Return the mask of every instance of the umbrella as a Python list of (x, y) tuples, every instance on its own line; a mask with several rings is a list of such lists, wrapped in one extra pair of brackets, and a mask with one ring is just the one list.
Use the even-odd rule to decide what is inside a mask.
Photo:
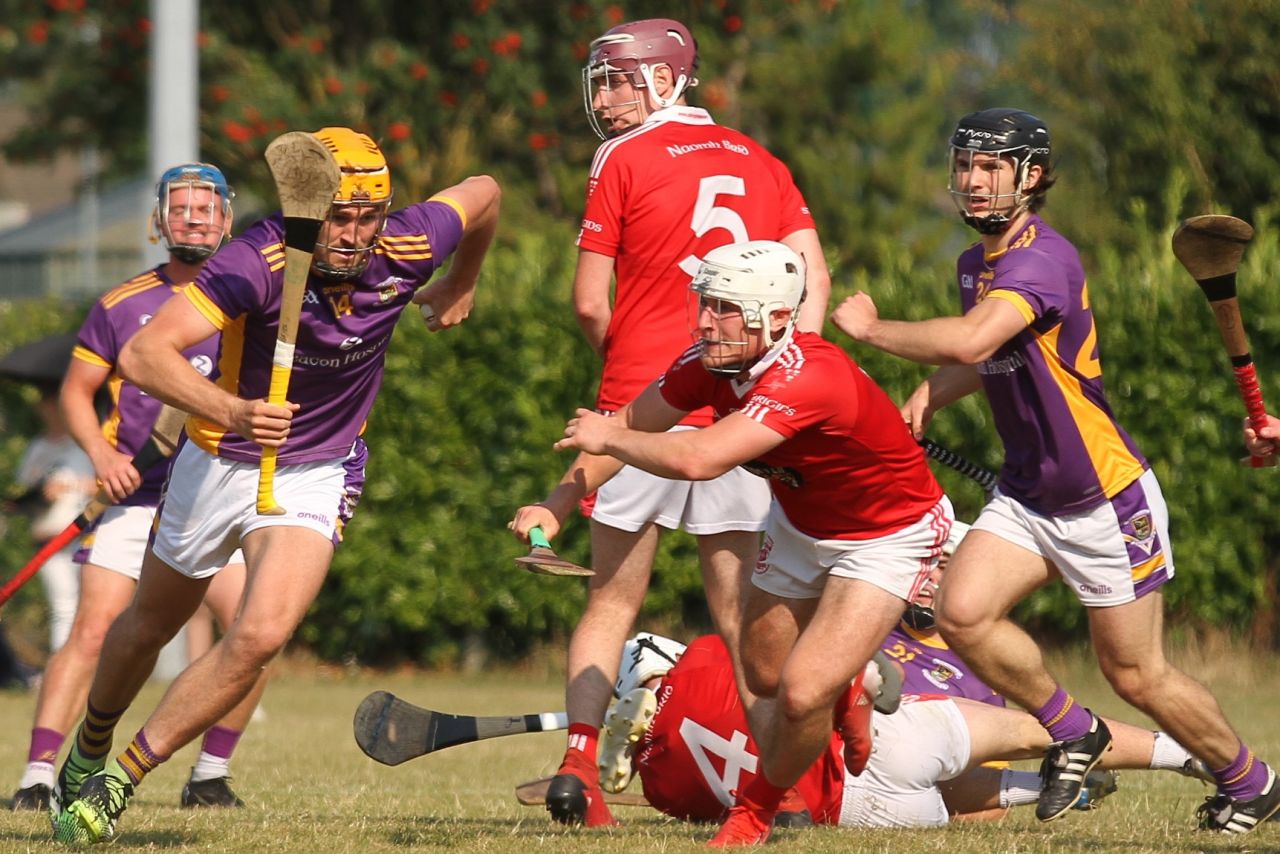
[(60, 385), (69, 365), (72, 352), (77, 342), (77, 333), (66, 333), (46, 337), (15, 348), (0, 360), (0, 377), (25, 382), (43, 385)]

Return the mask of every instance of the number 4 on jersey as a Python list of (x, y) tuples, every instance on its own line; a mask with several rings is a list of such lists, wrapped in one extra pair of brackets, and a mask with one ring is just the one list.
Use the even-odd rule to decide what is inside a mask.
[[(733, 792), (740, 790), (739, 778), (743, 771), (753, 774), (757, 773), (759, 758), (746, 750), (748, 735), (735, 729), (729, 740), (685, 717), (681, 723), (679, 731), (697, 766), (711, 790), (725, 807), (731, 807), (734, 802)], [(717, 774), (712, 757), (723, 763), (723, 772)]]

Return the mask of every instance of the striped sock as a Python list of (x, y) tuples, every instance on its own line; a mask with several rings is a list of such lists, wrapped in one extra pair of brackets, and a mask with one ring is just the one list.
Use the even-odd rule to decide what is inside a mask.
[[(146, 775), (168, 759), (168, 756), (160, 756), (152, 751), (146, 738), (144, 730), (139, 730), (125, 751), (116, 758), (115, 764), (119, 769), (119, 773), (125, 775), (125, 779), (136, 787)], [(114, 776), (120, 775), (109, 771)]]
[(98, 710), (90, 702), (87, 706), (86, 715), (79, 728), (73, 749), (83, 758), (92, 762), (102, 759), (110, 752), (112, 746), (114, 730), (125, 710), (106, 712)]
[(1242, 743), (1235, 760), (1224, 768), (1211, 770), (1218, 783), (1221, 792), (1239, 801), (1252, 800), (1261, 794), (1269, 778), (1267, 765), (1261, 761)]
[(1080, 705), (1059, 685), (1047, 704), (1032, 713), (1055, 741), (1069, 741), (1082, 737), (1088, 733), (1092, 725), (1092, 713)]

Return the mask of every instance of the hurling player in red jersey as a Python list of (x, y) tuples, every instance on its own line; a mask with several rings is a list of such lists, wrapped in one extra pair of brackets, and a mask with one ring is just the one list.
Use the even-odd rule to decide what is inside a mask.
[[(932, 622), (933, 586), (926, 584), (881, 648), (904, 674), (902, 701), (896, 712), (872, 716), (875, 747), (862, 774), (846, 774), (840, 739), (835, 737), (795, 785), (795, 797), (784, 802), (783, 810), (808, 812), (808, 816), (786, 815), (790, 827), (812, 822), (850, 827), (925, 827), (946, 825), (953, 817), (969, 820), (999, 818), (1012, 806), (1036, 803), (1041, 786), (1039, 772), (983, 764), (1040, 757), (1050, 745), (1049, 737), (1031, 714), (1003, 708), (1004, 700), (974, 678), (946, 647)], [(626, 643), (616, 693), (620, 699), (606, 718), (600, 765), (602, 789), (620, 793), (637, 774), (650, 805), (676, 819), (719, 821), (733, 803), (732, 792), (749, 785), (758, 773), (760, 750), (750, 735), (726, 648), (714, 635), (697, 638), (688, 645), (644, 632)], [(1102, 762), (1106, 768), (1165, 769), (1206, 780), (1209, 772), (1167, 734), (1108, 720), (1117, 742)], [(1076, 809), (1091, 809), (1115, 788), (1115, 772), (1094, 769)], [(957, 521), (933, 581), (966, 527)]]
[[(793, 799), (784, 802), (788, 827), (811, 823), (856, 827), (938, 827), (953, 821), (1002, 818), (1010, 807), (1035, 804), (1042, 786), (1039, 771), (1008, 768), (1005, 761), (1041, 758), (1051, 739), (1031, 714), (959, 697), (905, 693), (895, 713), (873, 715), (875, 747), (862, 774), (847, 774), (840, 739), (835, 736), (796, 784)], [(640, 777), (646, 799), (655, 809), (681, 820), (719, 821), (734, 802), (732, 792), (751, 785), (759, 770), (759, 748), (750, 735), (726, 648), (717, 636), (698, 637), (685, 648), (670, 639), (642, 634), (626, 645), (657, 644), (676, 661), (638, 671), (645, 680), (620, 679), (627, 692), (615, 707), (644, 708), (644, 714), (626, 719), (616, 730), (631, 740), (609, 738), (613, 712), (607, 720), (603, 757), (607, 753), (616, 784), (609, 791), (622, 791), (634, 774)], [(1116, 741), (1097, 769), (1091, 771), (1075, 809), (1092, 810), (1117, 787), (1115, 769), (1163, 769), (1208, 781), (1210, 773), (1167, 734), (1107, 719)]]
[[(583, 77), (585, 105), (593, 127), (603, 141), (591, 164), (573, 291), (576, 314), (586, 339), (604, 362), (596, 409), (613, 413), (637, 396), (688, 344), (684, 321), (685, 291), (702, 257), (716, 247), (752, 239), (780, 240), (806, 259), (809, 296), (798, 323), (803, 331), (821, 331), (831, 283), (812, 217), (786, 166), (747, 135), (716, 124), (706, 110), (686, 104), (686, 90), (697, 85), (698, 50), (690, 31), (677, 20), (651, 19), (620, 24), (593, 41)], [(708, 605), (716, 629), (735, 650), (745, 581), (758, 548), (770, 499), (764, 481), (735, 469), (712, 480), (693, 483), (672, 480), (629, 467), (582, 506), (590, 518), (593, 570), (586, 607), (568, 645), (566, 704), (571, 725), (564, 763), (548, 791), (547, 806), (556, 821), (606, 825), (614, 821), (594, 786), (597, 727), (607, 706), (619, 652), (641, 608), (662, 530), (682, 528), (697, 538)], [(710, 424), (710, 412), (700, 408), (683, 416), (675, 430), (688, 430)]]
[[(511, 527), (523, 538), (535, 524), (552, 536), (580, 498), (627, 464), (670, 479), (709, 480), (741, 464), (768, 480), (773, 498), (765, 538), (752, 579), (739, 641), (752, 732), (760, 744), (763, 772), (743, 791), (714, 845), (764, 842), (781, 798), (830, 742), (834, 712), (847, 741), (857, 733), (846, 729), (862, 699), (850, 686), (935, 564), (954, 518), (951, 508), (889, 397), (838, 347), (796, 327), (805, 288), (804, 262), (794, 251), (776, 241), (751, 241), (709, 251), (688, 290), (696, 343), (677, 358), (659, 379), (612, 417), (580, 408), (555, 447), (582, 452), (544, 502), (519, 509)], [(718, 420), (702, 430), (666, 432), (687, 414), (709, 404)]]

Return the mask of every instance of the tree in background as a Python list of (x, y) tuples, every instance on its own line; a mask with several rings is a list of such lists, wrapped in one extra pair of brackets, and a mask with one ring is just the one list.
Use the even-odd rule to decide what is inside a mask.
[[(348, 123), (375, 134), (393, 162), (399, 201), (412, 202), (428, 189), (483, 169), (504, 182), (504, 226), (464, 334), (432, 337), (408, 321), (391, 344), (386, 384), (369, 426), (371, 487), (300, 639), (329, 659), (451, 661), (468, 635), (509, 657), (570, 627), (582, 601), (580, 588), (519, 573), (509, 564), (518, 547), (504, 532), (512, 508), (543, 492), (564, 467), (550, 447), (572, 408), (590, 401), (599, 369), (574, 326), (568, 297), (586, 165), (597, 144), (583, 113), (579, 75), (589, 40), (621, 20), (658, 13), (687, 19), (700, 41), (704, 74), (692, 101), (763, 141), (791, 165), (819, 221), (837, 288), (871, 290), (887, 315), (918, 318), (956, 311), (951, 250), (973, 236), (959, 224), (945, 191), (946, 136), (956, 117), (983, 106), (1018, 105), (1039, 113), (1053, 129), (1063, 183), (1047, 214), (1090, 253), (1090, 291), (1110, 335), (1100, 343), (1113, 403), (1166, 482), (1178, 542), (1178, 582), (1169, 591), (1173, 624), (1255, 627), (1259, 640), (1273, 640), (1280, 543), (1267, 529), (1270, 502), (1258, 479), (1236, 469), (1240, 409), (1202, 298), (1168, 253), (1168, 234), (1176, 219), (1215, 205), (1259, 225), (1241, 279), (1264, 383), (1280, 366), (1280, 340), (1265, 321), (1280, 310), (1280, 295), (1264, 288), (1280, 259), (1266, 210), (1280, 183), (1277, 65), (1271, 58), (1280, 5), (1258, 0), (1138, 0), (1127, 6), (1099, 0), (895, 0), (686, 0), (659, 5), (582, 0), (547, 5), (504, 0), (217, 2), (202, 5), (201, 126), (204, 157), (221, 164), (245, 197), (274, 198), (260, 152), (282, 130)], [(111, 158), (107, 173), (124, 179), (145, 163), (147, 0), (0, 0), (0, 93), (17, 93), (34, 117), (29, 127), (1, 131), (6, 154), (34, 159), (93, 140)], [(660, 630), (705, 624), (692, 544), (668, 537), (643, 618)], [(934, 438), (993, 468), (1000, 464), (984, 404), (966, 399), (930, 430)], [(70, 306), (0, 302), (0, 350), (78, 324)], [(1, 480), (28, 427), (19, 388), (0, 388)], [(923, 373), (903, 362), (855, 350), (862, 365), (896, 397), (910, 392)], [(1073, 629), (1080, 609), (1051, 593), (1033, 598), (1018, 616), (1043, 629)], [(16, 524), (0, 544), (0, 576), (21, 565), (31, 552)], [(968, 481), (938, 472), (964, 518), (972, 518), (981, 496)], [(570, 526), (556, 545), (567, 557), (586, 561), (586, 525)]]

